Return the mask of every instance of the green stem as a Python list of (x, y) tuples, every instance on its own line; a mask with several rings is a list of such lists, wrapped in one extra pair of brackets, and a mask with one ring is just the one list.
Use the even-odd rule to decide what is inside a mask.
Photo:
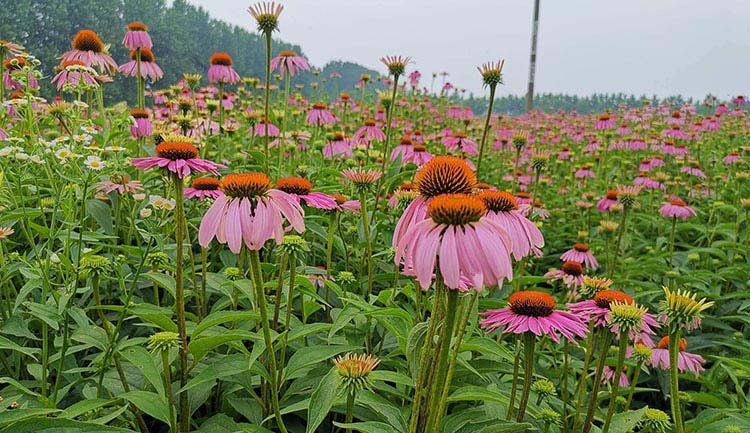
[[(433, 345), (434, 336), (437, 328), (438, 317), (442, 306), (441, 297), (436, 293), (434, 297), (433, 314), (430, 319), (423, 346), (420, 356), (419, 367), (415, 380), (414, 395), (412, 402), (412, 409), (409, 429), (409, 433), (415, 433), (417, 429), (419, 422), (422, 400), (424, 391), (430, 388), (428, 379), (431, 377), (428, 373), (428, 367), (430, 360), (430, 356)], [(415, 290), (421, 290), (420, 287)]]
[(634, 372), (631, 382), (629, 393), (626, 404), (623, 411), (627, 412), (630, 408), (637, 384), (643, 363), (643, 361), (639, 361)]
[(283, 282), (289, 257), (288, 253), (281, 256), (281, 261), (279, 267), (279, 272), (275, 298), (274, 312), (273, 316), (272, 327), (274, 330), (278, 330), (278, 321), (280, 312), (281, 300), (283, 293)]
[(367, 206), (367, 198), (365, 192), (361, 192), (360, 199), (361, 208), (360, 213), (362, 217), (363, 228), (366, 245), (366, 253), (367, 273), (368, 277), (366, 289), (366, 295), (365, 300), (366, 302), (372, 292), (373, 286), (373, 265), (372, 256), (373, 256), (369, 224)]
[(285, 73), (285, 81), (284, 104), (284, 116), (282, 120), (282, 125), (281, 130), (279, 134), (278, 147), (277, 172), (278, 176), (281, 177), (281, 171), (282, 163), (284, 152), (285, 139), (284, 135), (287, 131), (286, 129), (288, 113), (288, 109), (290, 94), (290, 85), (291, 77), (288, 70)]
[[(447, 369), (451, 343), (456, 317), (458, 298), (458, 291), (447, 288), (443, 288), (447, 291), (447, 302), (445, 312), (445, 317), (441, 331), (440, 338), (440, 350), (438, 354), (437, 363), (435, 371), (435, 378), (432, 385), (427, 423), (427, 431), (433, 432), (437, 431), (444, 414), (440, 411), (439, 406), (442, 395), (442, 390), (450, 385), (447, 381)], [(444, 287), (444, 283), (440, 283)]]
[(487, 115), (485, 120), (484, 129), (480, 145), (476, 174), (478, 178), (480, 177), (482, 164), (487, 138), (489, 131), (490, 127), (489, 126), (492, 114), (495, 96), (496, 86), (494, 84), (490, 86), (489, 105)]
[(520, 400), (518, 413), (516, 419), (517, 422), (522, 422), (525, 414), (534, 373), (533, 369), (534, 355), (534, 349), (536, 340), (536, 336), (530, 332), (526, 332), (524, 335), (524, 383)]
[[(353, 412), (355, 400), (355, 391), (350, 389), (347, 393), (346, 410), (346, 415), (345, 422), (348, 424), (352, 423), (353, 419)], [(346, 433), (351, 433), (352, 429), (349, 427), (346, 428)]]
[[(290, 270), (289, 287), (287, 298), (285, 322), (285, 331), (282, 337), (280, 355), (279, 378), (277, 383), (282, 384), (283, 373), (285, 364), (288, 337), (290, 330), (291, 322), (291, 318), (293, 310), (294, 289), (296, 282), (296, 273), (297, 261), (296, 254), (292, 253), (289, 257), (289, 266)], [(304, 302), (302, 302), (303, 315), (304, 313)]]
[(682, 415), (680, 406), (679, 391), (678, 359), (679, 349), (679, 343), (681, 336), (681, 331), (678, 330), (671, 333), (669, 337), (669, 346), (668, 344), (670, 363), (670, 368), (669, 372), (670, 378), (670, 402), (675, 433), (684, 433), (684, 427), (682, 421)]
[[(185, 217), (183, 189), (183, 181), (178, 174), (174, 174), (173, 179), (175, 191), (175, 239), (176, 243), (175, 296), (175, 310), (178, 332), (181, 344), (180, 349), (180, 388), (182, 388), (187, 384), (188, 361), (188, 345), (186, 328), (185, 307), (185, 296), (183, 272), (184, 226)], [(187, 392), (182, 392), (179, 398), (181, 431), (188, 432), (190, 428), (190, 412)]]
[(593, 356), (593, 349), (594, 341), (596, 337), (594, 321), (590, 321), (584, 356), (584, 361), (576, 393), (577, 395), (575, 408), (576, 410), (573, 422), (574, 427), (578, 424), (580, 415), (580, 410), (583, 404), (583, 398), (586, 387), (586, 382), (591, 360)]
[(510, 394), (508, 408), (506, 416), (506, 420), (509, 421), (512, 419), (515, 406), (515, 401), (517, 393), (518, 381), (520, 366), (520, 358), (521, 342), (520, 338), (516, 335), (516, 346), (515, 351), (513, 371), (513, 375), (511, 385), (511, 392)]
[(264, 160), (265, 173), (269, 173), (269, 160), (270, 156), (269, 149), (269, 134), (270, 114), (269, 110), (270, 88), (270, 74), (271, 76), (270, 68), (271, 52), (272, 36), (270, 32), (266, 32), (266, 68), (264, 114), (266, 125), (264, 135), (264, 148), (265, 162)]
[(248, 250), (248, 255), (252, 280), (255, 292), (256, 300), (260, 313), (264, 340), (266, 347), (268, 358), (270, 390), (273, 411), (279, 428), (283, 433), (287, 433), (286, 427), (281, 416), (279, 405), (277, 379), (277, 367), (274, 347), (270, 332), (270, 326), (263, 284), (263, 278), (261, 268), (259, 253), (257, 250)]
[[(597, 406), (597, 401), (603, 370), (606, 364), (607, 355), (610, 347), (613, 334), (608, 329), (604, 329), (603, 334), (601, 352), (592, 386), (592, 389), (586, 416), (583, 427), (583, 433), (589, 433), (593, 425), (594, 417)], [(573, 431), (577, 431), (575, 427)]]
[(619, 389), (619, 381), (624, 369), (624, 363), (629, 342), (628, 331), (624, 330), (620, 331), (619, 339), (620, 337), (618, 352), (618, 356), (615, 374), (612, 380), (610, 395), (610, 400), (608, 409), (604, 424), (602, 429), (602, 433), (608, 433), (611, 421), (616, 405), (616, 401)]
[(672, 224), (670, 238), (669, 261), (669, 266), (670, 270), (672, 269), (673, 265), (673, 260), (674, 244), (676, 228), (677, 217), (676, 216), (672, 218)]
[(168, 350), (161, 350), (161, 356), (163, 369), (164, 373), (165, 383), (165, 387), (167, 394), (169, 412), (170, 422), (170, 429), (175, 432), (179, 432), (176, 424), (174, 404), (174, 397), (172, 387)]
[(609, 279), (613, 278), (619, 256), (622, 239), (624, 233), (626, 229), (627, 208), (625, 206), (622, 211), (622, 217), (620, 225), (617, 239), (614, 246), (612, 264), (609, 274)]

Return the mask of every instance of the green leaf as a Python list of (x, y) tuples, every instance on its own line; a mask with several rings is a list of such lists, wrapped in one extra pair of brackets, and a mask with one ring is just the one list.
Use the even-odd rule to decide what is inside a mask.
[(132, 364), (143, 374), (146, 379), (155, 389), (160, 396), (165, 396), (165, 390), (161, 375), (161, 370), (158, 363), (146, 349), (140, 346), (132, 346), (120, 351), (121, 356)]
[(207, 382), (224, 378), (224, 377), (238, 375), (250, 370), (252, 366), (252, 362), (246, 354), (236, 354), (224, 357), (209, 366), (202, 371), (195, 377), (188, 382), (179, 392), (184, 392), (190, 389)]
[(260, 426), (244, 423), (238, 423), (228, 416), (224, 414), (217, 414), (212, 417), (201, 425), (200, 429), (199, 429), (193, 433), (273, 433), (273, 432)]
[(41, 351), (39, 349), (23, 347), (8, 339), (4, 337), (0, 336), (0, 349), (5, 349), (15, 351), (28, 356), (36, 360), (38, 359), (33, 354)]
[(194, 357), (193, 363), (197, 363), (201, 359), (209, 352), (213, 349), (229, 342), (252, 339), (257, 337), (257, 334), (247, 331), (236, 330), (228, 333), (194, 339), (188, 344), (188, 350)]
[(311, 395), (310, 404), (308, 410), (308, 420), (306, 433), (313, 433), (326, 417), (330, 411), (336, 399), (336, 397), (341, 386), (341, 378), (336, 368), (334, 366), (323, 378)]
[(35, 417), (16, 423), (1, 430), (0, 433), (60, 433), (63, 431), (73, 433), (134, 433), (133, 430), (126, 429), (108, 426), (91, 422), (85, 422), (64, 418)]
[(150, 272), (142, 274), (142, 276), (153, 281), (156, 284), (162, 289), (165, 289), (174, 299), (176, 292), (176, 280), (172, 276), (159, 272)]
[(191, 335), (191, 338), (197, 338), (201, 333), (210, 328), (221, 324), (231, 322), (243, 320), (258, 320), (259, 318), (257, 313), (250, 311), (219, 311), (208, 315), (196, 326)]
[(635, 411), (630, 411), (615, 414), (612, 418), (611, 424), (609, 432), (612, 433), (627, 433), (633, 430), (644, 414), (648, 407), (644, 407)]
[(399, 431), (395, 429), (391, 426), (387, 424), (381, 422), (367, 421), (368, 422), (348, 423), (342, 423), (334, 422), (334, 425), (341, 428), (350, 428), (357, 431), (364, 433), (399, 433)]
[(170, 425), (169, 409), (167, 400), (155, 393), (143, 391), (132, 391), (118, 396), (128, 401), (145, 413)]
[(338, 345), (336, 346), (316, 346), (304, 347), (295, 352), (288, 361), (282, 382), (290, 378), (294, 378), (296, 373), (300, 372), (304, 368), (323, 361), (332, 359), (334, 356), (347, 351), (353, 351), (361, 348), (358, 346), (346, 346)]
[(93, 399), (88, 399), (80, 401), (64, 409), (59, 415), (60, 418), (65, 418), (72, 419), (94, 410), (111, 404), (118, 400), (112, 400), (97, 398)]
[(177, 332), (177, 327), (170, 317), (172, 312), (168, 309), (149, 304), (140, 304), (131, 307), (130, 311), (135, 315), (145, 321), (151, 322), (157, 326), (162, 330), (172, 332)]
[(60, 410), (48, 408), (20, 408), (13, 410), (7, 410), (0, 413), (0, 427), (8, 426), (9, 425), (25, 419), (42, 416), (58, 412)]
[(107, 235), (114, 235), (114, 228), (112, 218), (112, 214), (110, 206), (104, 201), (94, 199), (86, 200), (85, 206), (86, 214), (94, 218)]

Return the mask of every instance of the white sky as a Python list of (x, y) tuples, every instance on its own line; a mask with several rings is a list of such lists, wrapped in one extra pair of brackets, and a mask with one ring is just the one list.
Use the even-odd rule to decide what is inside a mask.
[[(665, 96), (674, 94), (701, 97), (710, 92), (723, 98), (750, 91), (750, 0), (541, 0), (536, 91), (586, 95), (597, 92), (619, 92)], [(505, 58), (505, 84), (500, 93), (524, 94), (527, 84), (533, 0), (281, 0), (285, 8), (280, 18), (280, 39), (301, 45), (305, 54), (314, 65), (321, 66), (331, 60), (349, 60), (383, 71), (377, 59), (383, 55), (398, 54), (411, 56), (415, 62), (407, 71), (417, 68), (422, 73), (423, 85), (429, 85), (432, 72), (447, 71), (452, 84), (479, 95), (484, 94), (476, 66), (487, 61)], [(189, 0), (207, 9), (212, 16), (254, 31), (255, 23), (246, 11), (249, 0)]]

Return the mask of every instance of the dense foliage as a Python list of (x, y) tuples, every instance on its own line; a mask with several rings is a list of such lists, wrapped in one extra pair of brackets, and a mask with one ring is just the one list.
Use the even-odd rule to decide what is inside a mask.
[[(133, 71), (156, 74), (148, 46), (167, 36), (131, 22), (125, 41), (138, 55), (118, 69), (129, 75), (112, 83), (105, 77), (115, 70), (96, 33), (78, 32), (54, 79), (57, 99), (38, 97), (48, 67), (15, 43), (1, 40), (0, 195), (0, 433), (168, 432), (556, 433), (738, 433), (749, 429), (750, 266), (749, 105), (744, 97), (706, 107), (646, 103), (595, 114), (538, 111), (518, 116), (479, 115), (445, 94), (425, 92), (409, 58), (391, 55), (381, 59), (390, 74), (376, 98), (364, 82), (344, 85), (333, 93), (301, 86), (308, 63), (292, 52), (277, 56), (253, 78), (236, 74), (244, 54), (205, 53), (192, 69), (169, 70), (169, 56), (160, 63), (171, 85), (150, 93)], [(282, 9), (272, 3), (252, 6), (263, 44), (283, 19)], [(493, 96), (502, 82), (503, 61), (482, 64), (479, 77)], [(133, 104), (107, 104), (101, 96), (122, 90)]]

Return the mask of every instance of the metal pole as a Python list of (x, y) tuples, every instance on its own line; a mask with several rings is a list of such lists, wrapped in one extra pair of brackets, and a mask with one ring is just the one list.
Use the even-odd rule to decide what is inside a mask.
[(531, 112), (533, 108), (534, 86), (536, 64), (539, 21), (539, 6), (540, 0), (534, 0), (534, 9), (533, 22), (531, 46), (529, 75), (528, 88), (526, 96), (526, 112)]

